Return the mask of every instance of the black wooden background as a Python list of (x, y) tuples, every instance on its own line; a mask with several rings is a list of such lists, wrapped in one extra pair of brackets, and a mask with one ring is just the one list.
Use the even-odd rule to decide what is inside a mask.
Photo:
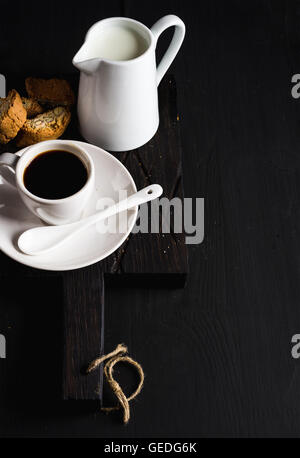
[[(300, 2), (279, 0), (205, 0), (196, 3), (176, 0), (160, 2), (122, 1), (99, 2), (86, 0), (83, 4), (51, 1), (42, 12), (40, 2), (1, 1), (0, 56), (0, 73), (63, 74), (72, 72), (71, 60), (81, 43), (88, 28), (99, 19), (117, 14), (137, 18), (149, 26), (166, 13), (178, 14), (187, 24), (187, 39), (172, 69), (177, 81), (183, 144), (185, 197), (206, 197), (206, 239), (201, 246), (190, 247), (190, 275), (186, 290), (171, 291), (147, 289), (107, 290), (106, 295), (106, 325), (105, 348), (108, 352), (122, 341), (129, 346), (132, 356), (143, 364), (146, 374), (145, 389), (134, 407), (132, 422), (125, 428), (120, 425), (118, 415), (105, 416), (55, 404), (58, 386), (60, 340), (61, 286), (57, 280), (41, 280), (39, 287), (30, 278), (15, 286), (13, 279), (0, 287), (0, 332), (7, 336), (7, 360), (0, 360), (0, 436), (149, 437), (255, 437), (300, 436), (300, 365), (291, 358), (291, 337), (300, 331), (300, 253), (299, 230), (300, 102), (291, 98), (291, 75), (300, 72)], [(127, 376), (128, 388), (136, 381)], [(161, 44), (162, 50), (169, 36)]]

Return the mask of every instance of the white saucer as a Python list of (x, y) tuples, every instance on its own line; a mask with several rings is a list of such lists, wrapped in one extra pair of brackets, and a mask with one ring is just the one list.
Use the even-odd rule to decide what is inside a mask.
[[(16, 189), (5, 181), (0, 173), (0, 249), (8, 256), (18, 262), (34, 268), (51, 271), (64, 271), (77, 269), (91, 265), (104, 259), (117, 250), (125, 241), (131, 232), (137, 219), (138, 207), (132, 210), (119, 215), (120, 224), (128, 228), (126, 233), (102, 234), (97, 231), (96, 225), (89, 228), (84, 232), (79, 234), (63, 245), (42, 256), (28, 256), (20, 252), (16, 244), (19, 235), (24, 231), (30, 228), (43, 225), (43, 223), (28, 210), (22, 202)], [(96, 212), (98, 200), (102, 198), (112, 198), (115, 202), (119, 202), (119, 190), (126, 190), (129, 196), (136, 192), (136, 186), (130, 174), (123, 164), (107, 152), (95, 146), (82, 142), (70, 141), (86, 149), (93, 159), (95, 166), (96, 180), (95, 191), (86, 208), (83, 216), (88, 216)], [(16, 154), (22, 155), (25, 149)]]

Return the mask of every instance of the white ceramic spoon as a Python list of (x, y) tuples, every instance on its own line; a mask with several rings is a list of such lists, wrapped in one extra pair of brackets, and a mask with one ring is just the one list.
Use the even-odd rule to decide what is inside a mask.
[(96, 223), (107, 218), (145, 203), (156, 199), (162, 195), (163, 191), (162, 187), (159, 185), (151, 185), (114, 205), (104, 210), (77, 222), (65, 225), (57, 226), (44, 226), (30, 229), (21, 234), (18, 240), (18, 248), (24, 253), (32, 256), (44, 254), (52, 249), (57, 247), (75, 235)]

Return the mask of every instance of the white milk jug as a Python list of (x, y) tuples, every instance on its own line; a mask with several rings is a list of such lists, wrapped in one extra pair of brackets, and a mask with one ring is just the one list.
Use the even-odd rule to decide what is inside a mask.
[[(78, 113), (81, 131), (84, 138), (89, 142), (110, 151), (119, 152), (135, 149), (147, 143), (155, 134), (159, 125), (158, 97), (157, 88), (163, 77), (179, 51), (185, 36), (185, 26), (181, 19), (172, 14), (161, 19), (153, 26), (151, 30), (141, 23), (131, 19), (120, 17), (106, 19), (97, 23), (88, 31), (85, 42), (73, 60), (73, 65), (81, 71), (78, 99)], [(162, 32), (171, 26), (175, 26), (175, 32), (171, 43), (157, 69), (155, 52), (158, 39)]]

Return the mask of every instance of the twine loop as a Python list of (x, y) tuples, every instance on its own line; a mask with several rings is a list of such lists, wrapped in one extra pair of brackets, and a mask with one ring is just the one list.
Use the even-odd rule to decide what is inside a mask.
[[(139, 395), (142, 390), (144, 383), (144, 373), (141, 365), (128, 356), (125, 356), (128, 351), (127, 347), (125, 345), (121, 344), (112, 352), (97, 359), (92, 362), (87, 369), (87, 373), (90, 373), (95, 370), (105, 361), (107, 361), (104, 367), (104, 374), (111, 389), (118, 401), (118, 406), (107, 408), (102, 408), (101, 410), (107, 413), (118, 410), (121, 408), (123, 409), (123, 420), (124, 424), (128, 424), (130, 417), (130, 407), (129, 403)], [(140, 378), (139, 384), (136, 390), (131, 396), (127, 398), (118, 382), (113, 377), (114, 366), (121, 362), (128, 363), (136, 369)]]

